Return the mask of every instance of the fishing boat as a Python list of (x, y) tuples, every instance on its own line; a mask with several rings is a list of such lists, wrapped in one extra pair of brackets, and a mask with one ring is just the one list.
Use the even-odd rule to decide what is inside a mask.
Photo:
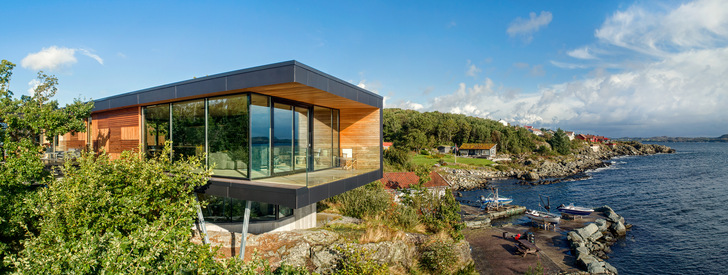
[(559, 223), (560, 219), (559, 215), (541, 211), (533, 210), (528, 209), (525, 213), (527, 217), (533, 221), (543, 222), (554, 223)]
[(572, 203), (567, 206), (563, 204), (556, 208), (562, 213), (573, 215), (577, 215), (584, 216), (590, 215), (590, 214), (595, 211), (593, 209), (584, 207), (576, 206)]

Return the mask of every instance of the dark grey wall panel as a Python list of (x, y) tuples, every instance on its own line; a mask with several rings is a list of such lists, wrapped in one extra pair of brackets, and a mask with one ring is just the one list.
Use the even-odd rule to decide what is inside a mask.
[(196, 82), (182, 84), (177, 86), (176, 98), (180, 98), (192, 96), (197, 96), (212, 93), (226, 91), (226, 82), (225, 78), (215, 78), (213, 79), (209, 79)]
[(109, 109), (109, 104), (110, 104), (109, 100), (98, 100), (94, 102), (94, 108), (92, 111), (92, 112), (97, 111)]
[(328, 80), (328, 79), (323, 76), (309, 71), (308, 76), (307, 83), (304, 84), (308, 86), (309, 86), (325, 91), (329, 91)]
[(138, 96), (135, 94), (129, 94), (131, 95), (127, 95), (120, 97), (116, 98), (112, 101), (109, 102), (109, 108), (118, 108), (127, 106), (136, 105), (138, 104)]
[(165, 87), (148, 91), (146, 91), (139, 93), (139, 104), (144, 104), (148, 103), (161, 101), (170, 99), (175, 98), (175, 87), (174, 86), (170, 87)]
[(242, 89), (254, 87), (278, 84), (285, 83), (294, 82), (294, 78), (293, 74), (294, 68), (293, 66), (288, 66), (284, 67), (279, 67), (262, 70), (261, 71), (247, 72), (228, 76), (228, 90)]

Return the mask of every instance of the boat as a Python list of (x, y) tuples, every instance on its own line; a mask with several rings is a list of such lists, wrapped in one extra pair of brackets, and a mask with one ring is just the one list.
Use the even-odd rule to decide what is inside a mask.
[(513, 200), (513, 199), (505, 197), (499, 196), (495, 196), (494, 194), (490, 194), (488, 197), (481, 195), (479, 202), (482, 204), (490, 204), (494, 203), (505, 204), (510, 204)]
[(594, 210), (590, 208), (584, 207), (576, 206), (572, 203), (567, 206), (563, 204), (562, 204), (556, 209), (558, 210), (562, 213), (566, 214), (575, 215), (586, 216), (591, 214)]
[(525, 213), (527, 217), (533, 221), (545, 222), (552, 223), (559, 223), (560, 219), (559, 215), (541, 211), (533, 210), (529, 209)]

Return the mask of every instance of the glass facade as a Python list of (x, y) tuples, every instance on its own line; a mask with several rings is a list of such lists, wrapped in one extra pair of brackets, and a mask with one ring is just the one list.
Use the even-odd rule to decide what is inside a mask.
[(249, 153), (248, 148), (248, 125), (249, 120), (248, 109), (248, 95), (244, 94), (242, 95), (237, 95), (213, 98), (208, 100), (208, 112), (207, 116), (208, 130), (207, 129), (209, 150), (208, 159), (208, 165), (213, 169), (213, 173), (220, 176), (239, 177), (248, 178)]
[(251, 171), (250, 178), (259, 178), (271, 176), (270, 167), (270, 151), (271, 119), (269, 97), (255, 94), (251, 94), (250, 114), (251, 114), (250, 124), (251, 138)]
[(173, 143), (173, 159), (176, 160), (192, 156), (203, 157), (206, 151), (205, 148), (205, 100), (194, 100), (172, 104), (172, 137)]
[[(246, 201), (230, 198), (202, 194), (198, 194), (200, 200), (209, 203), (203, 210), (203, 215), (206, 221), (215, 222), (242, 222), (244, 217), (244, 213)], [(282, 219), (293, 215), (293, 209), (277, 205), (252, 201), (249, 221), (253, 222), (270, 221)]]
[[(173, 141), (172, 160), (178, 160), (192, 156), (203, 158), (205, 162), (212, 170), (214, 176), (254, 179), (260, 179), (311, 172), (339, 166), (339, 110), (293, 102), (253, 93), (244, 93), (235, 95), (206, 98), (144, 107), (143, 143), (149, 156), (154, 156), (160, 153), (166, 141)], [(308, 184), (308, 178), (302, 179), (290, 179), (295, 184)]]
[(166, 141), (169, 140), (170, 126), (170, 104), (161, 104), (159, 105), (151, 106), (144, 108), (143, 112), (145, 121), (145, 138), (144, 142), (146, 151), (149, 156), (157, 156), (162, 150)]

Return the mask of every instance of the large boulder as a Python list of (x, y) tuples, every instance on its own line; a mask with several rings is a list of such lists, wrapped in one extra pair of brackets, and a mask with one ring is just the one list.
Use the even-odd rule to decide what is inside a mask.
[(606, 221), (607, 220), (601, 219), (596, 219), (595, 221), (595, 225), (597, 225), (598, 229), (598, 231), (603, 232), (607, 230), (608, 230), (608, 225)]
[(614, 222), (610, 228), (610, 230), (617, 236), (625, 236), (626, 234), (626, 228), (623, 222), (616, 222), (615, 224)]
[(595, 261), (594, 262), (590, 262), (587, 266), (587, 269), (589, 273), (594, 274), (602, 274), (606, 273), (606, 268), (605, 270), (603, 262)]
[(593, 223), (591, 223), (586, 226), (575, 230), (582, 238), (583, 239), (587, 239), (592, 235), (598, 231), (598, 226)]

